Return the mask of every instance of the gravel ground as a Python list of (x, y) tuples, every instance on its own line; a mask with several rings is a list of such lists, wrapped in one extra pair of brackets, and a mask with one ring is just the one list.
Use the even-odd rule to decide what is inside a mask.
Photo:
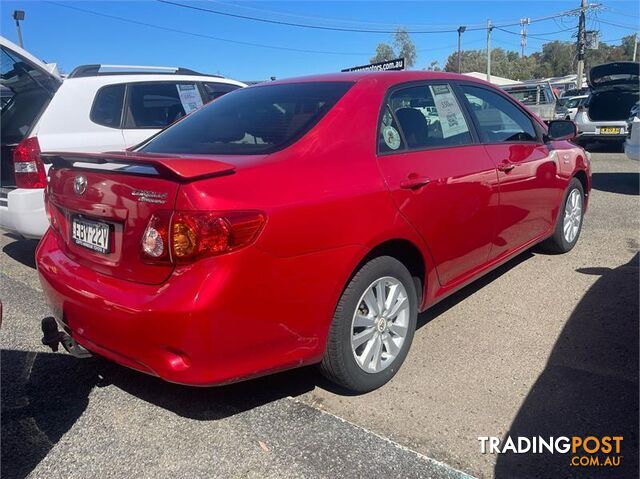
[(392, 382), (378, 391), (359, 396), (341, 395), (320, 378), (312, 367), (225, 387), (200, 389), (171, 385), (96, 358), (82, 361), (61, 353), (50, 353), (40, 343), (39, 319), (47, 314), (32, 260), (36, 242), (19, 240), (0, 231), (0, 295), (5, 309), (1, 335), (2, 477), (238, 477), (401, 477), (462, 478), (466, 476), (510, 478), (611, 477), (612, 469), (569, 468), (567, 456), (501, 455), (480, 454), (478, 436), (624, 435), (623, 460), (614, 477), (638, 477), (638, 271), (639, 227), (638, 164), (617, 153), (593, 153), (594, 187), (581, 238), (573, 252), (555, 257), (530, 250), (422, 315), (408, 360)]

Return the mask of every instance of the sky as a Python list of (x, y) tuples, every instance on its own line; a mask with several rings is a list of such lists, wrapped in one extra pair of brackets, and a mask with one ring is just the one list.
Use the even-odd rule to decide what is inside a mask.
[[(218, 73), (240, 80), (258, 80), (337, 71), (351, 66), (367, 64), (379, 42), (391, 42), (392, 34), (378, 31), (392, 31), (399, 26), (418, 31), (450, 30), (442, 33), (411, 33), (418, 52), (415, 68), (426, 68), (433, 60), (443, 67), (449, 54), (456, 50), (458, 25), (466, 25), (468, 29), (462, 36), (462, 49), (481, 49), (486, 47), (486, 31), (483, 27), (489, 18), (497, 25), (518, 23), (520, 18), (539, 19), (579, 7), (580, 1), (430, 1), (414, 2), (392, 1), (215, 1), (168, 0), (195, 8), (186, 8), (154, 0), (136, 1), (40, 1), (36, 0), (16, 1), (2, 0), (0, 7), (0, 33), (17, 44), (17, 35), (12, 13), (15, 9), (24, 10), (26, 15), (22, 28), (25, 49), (46, 62), (56, 62), (62, 72), (70, 72), (76, 65), (96, 63), (111, 64), (180, 66), (208, 73)], [(600, 39), (618, 45), (620, 38), (640, 30), (640, 2), (602, 0), (602, 7), (588, 17), (587, 28), (600, 31)], [(533, 22), (528, 26), (527, 54), (539, 51), (543, 43), (553, 40), (571, 41), (574, 30), (562, 31), (577, 26), (577, 16), (569, 16)], [(511, 32), (493, 29), (491, 46), (520, 51), (520, 25), (502, 27)], [(304, 28), (205, 12), (199, 8), (271, 21), (311, 25), (322, 28)], [(368, 32), (338, 31), (334, 29), (369, 30)]]

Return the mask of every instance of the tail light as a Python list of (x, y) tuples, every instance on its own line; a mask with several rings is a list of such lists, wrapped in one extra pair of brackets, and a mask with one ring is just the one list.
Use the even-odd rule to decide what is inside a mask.
[(180, 263), (192, 261), (205, 257), (228, 253), (248, 245), (255, 240), (265, 222), (265, 216), (258, 212), (176, 212), (172, 215), (168, 212), (156, 212), (150, 220), (142, 239), (142, 252), (144, 260), (154, 262), (175, 262)]
[(13, 157), (16, 187), (21, 188), (44, 188), (46, 185), (46, 175), (43, 162), (40, 157), (41, 152), (37, 137), (31, 137), (25, 139), (17, 145), (13, 152)]

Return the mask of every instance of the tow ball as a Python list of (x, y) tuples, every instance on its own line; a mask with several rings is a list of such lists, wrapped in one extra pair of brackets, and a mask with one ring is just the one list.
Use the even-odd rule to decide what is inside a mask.
[(70, 336), (66, 332), (58, 330), (58, 324), (55, 318), (51, 317), (46, 317), (41, 321), (41, 326), (43, 334), (42, 343), (51, 348), (53, 352), (57, 352), (61, 343), (67, 352), (77, 358), (87, 358), (93, 355), (87, 350), (79, 344)]

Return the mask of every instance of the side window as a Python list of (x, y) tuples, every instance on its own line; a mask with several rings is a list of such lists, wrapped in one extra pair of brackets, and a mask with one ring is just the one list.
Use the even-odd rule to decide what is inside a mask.
[(235, 90), (239, 88), (238, 86), (229, 84), (212, 82), (203, 83), (204, 90), (206, 95), (205, 102), (211, 101), (227, 93)]
[(114, 128), (120, 128), (125, 90), (125, 84), (117, 84), (103, 87), (97, 92), (90, 115), (90, 119), (95, 123), (101, 125)]
[[(420, 149), (434, 147), (455, 146), (469, 144), (473, 142), (464, 114), (450, 85), (446, 84), (432, 84), (412, 87), (396, 91), (390, 97), (388, 101), (388, 107), (395, 115), (406, 140), (408, 149)], [(382, 135), (382, 139), (386, 141), (386, 137)], [(380, 134), (383, 135), (383, 127)]]
[(461, 85), (462, 90), (478, 123), (480, 138), (485, 143), (493, 143), (523, 141), (537, 141), (537, 135), (532, 121), (527, 114), (501, 95), (485, 88), (466, 85)]
[(181, 82), (177, 83), (164, 82), (162, 83), (136, 83), (130, 84), (128, 105), (129, 113), (128, 128), (163, 128), (203, 105), (202, 97), (196, 83)]

